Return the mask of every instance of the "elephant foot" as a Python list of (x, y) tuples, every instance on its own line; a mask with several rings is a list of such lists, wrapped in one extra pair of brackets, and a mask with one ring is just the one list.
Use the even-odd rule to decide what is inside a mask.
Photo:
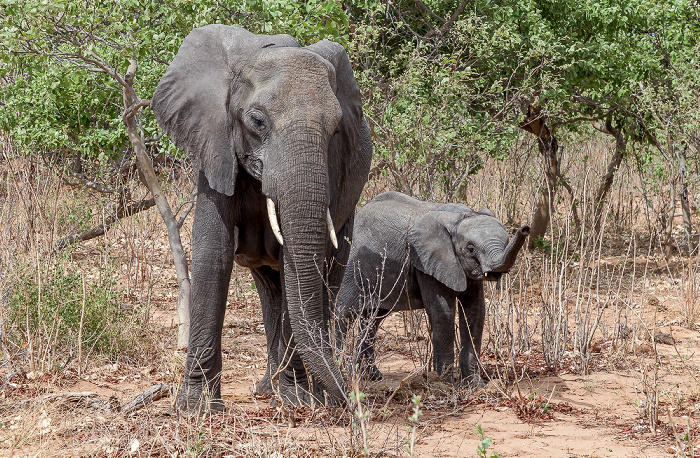
[(473, 374), (468, 375), (460, 380), (460, 384), (466, 387), (473, 388), (482, 388), (486, 386), (483, 380), (478, 372)]
[(269, 374), (269, 372), (266, 372), (262, 379), (257, 383), (254, 394), (258, 396), (272, 396), (275, 394), (272, 385)]
[(373, 381), (379, 381), (383, 380), (383, 375), (380, 371), (375, 364), (368, 364), (362, 373), (362, 377), (366, 380)]
[(325, 398), (322, 393), (320, 396), (313, 394), (307, 390), (297, 385), (297, 386), (284, 385), (280, 384), (279, 397), (270, 404), (274, 407), (280, 404), (296, 407), (300, 407), (304, 406), (309, 407), (317, 407), (325, 405)]
[(204, 413), (222, 412), (226, 410), (225, 406), (220, 394), (220, 390), (215, 390), (215, 392), (208, 392), (200, 387), (184, 384), (183, 385), (177, 396), (176, 403), (176, 408), (182, 412), (197, 415)]
[[(279, 382), (279, 399), (282, 404), (298, 407), (304, 406), (311, 407), (325, 406), (325, 397), (322, 388), (317, 384), (313, 384), (312, 391), (308, 389), (310, 384), (308, 379), (305, 375), (296, 377), (291, 374), (284, 372), (278, 376)], [(273, 406), (278, 404), (277, 400), (273, 402)]]
[(443, 366), (442, 370), (436, 370), (440, 380), (445, 383), (454, 385), (456, 383), (455, 376), (453, 372), (453, 365), (447, 365)]

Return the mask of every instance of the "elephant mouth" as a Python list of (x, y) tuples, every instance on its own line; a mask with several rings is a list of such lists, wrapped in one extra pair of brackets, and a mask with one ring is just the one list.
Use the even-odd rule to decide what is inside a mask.
[(484, 277), (483, 280), (486, 281), (498, 281), (501, 277), (503, 274), (503, 272), (498, 272), (488, 271), (483, 273)]
[[(269, 221), (275, 237), (280, 245), (284, 244), (283, 238), (278, 220), (275, 202), (270, 197), (266, 197), (267, 212)], [(336, 233), (329, 208), (327, 208), (326, 217), (326, 223), (329, 236), (334, 248), (338, 250), (338, 242), (336, 237)]]

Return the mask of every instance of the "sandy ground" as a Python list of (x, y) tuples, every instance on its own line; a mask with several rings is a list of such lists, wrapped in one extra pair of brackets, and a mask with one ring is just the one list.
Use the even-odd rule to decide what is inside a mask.
[[(458, 390), (421, 371), (421, 341), (409, 336), (400, 313), (387, 319), (380, 334), (380, 368), (385, 376), (384, 380), (361, 385), (367, 397), (363, 407), (371, 413), (365, 424), (369, 456), (408, 456), (411, 443), (415, 456), (437, 457), (476, 456), (482, 440), (477, 436), (477, 424), (491, 441), (483, 456), (553, 457), (656, 456), (700, 456), (698, 428), (700, 424), (700, 332), (673, 324), (674, 309), (655, 316), (656, 330), (672, 335), (675, 344), (652, 343), (642, 337), (624, 344), (625, 352), (600, 341), (588, 374), (579, 374), (572, 365), (549, 371), (537, 349), (517, 356), (513, 365), (519, 381), (504, 378), (504, 363), (486, 352), (482, 356), (486, 376), (494, 378), (484, 390)], [(47, 395), (91, 392), (101, 403), (123, 404), (158, 382), (177, 385), (183, 365), (183, 354), (174, 349), (176, 324), (175, 299), (168, 283), (155, 295), (149, 312), (153, 331), (162, 348), (149, 364), (103, 363), (91, 365), (85, 374), (69, 368), (60, 373), (26, 374), (13, 378), (0, 395), (0, 453), (4, 456), (267, 456), (362, 456), (362, 428), (350, 426), (349, 413), (309, 413), (308, 409), (294, 412), (270, 407), (270, 399), (256, 399), (251, 392), (265, 365), (265, 338), (257, 296), (244, 272), (239, 271), (235, 286), (232, 282), (223, 339), (224, 355), (223, 396), (229, 406), (229, 413), (204, 419), (184, 420), (171, 411), (172, 396), (163, 398), (128, 416), (76, 401), (47, 402)], [(421, 414), (417, 423), (408, 419), (413, 410), (412, 395), (421, 394)], [(649, 411), (658, 413), (657, 431), (650, 429)], [(677, 426), (675, 435), (670, 422)]]

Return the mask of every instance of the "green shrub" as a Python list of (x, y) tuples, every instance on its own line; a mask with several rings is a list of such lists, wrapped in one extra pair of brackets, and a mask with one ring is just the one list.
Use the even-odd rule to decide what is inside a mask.
[(120, 309), (118, 301), (120, 294), (112, 275), (103, 270), (97, 278), (83, 278), (81, 271), (66, 269), (67, 264), (58, 262), (49, 268), (42, 268), (38, 276), (36, 269), (19, 266), (15, 271), (15, 276), (10, 289), (4, 322), (10, 345), (16, 348), (27, 346), (30, 337), (40, 358), (62, 353), (78, 355), (78, 338), (82, 340), (83, 355), (89, 352), (113, 356), (126, 348), (128, 338), (122, 327), (127, 318)]

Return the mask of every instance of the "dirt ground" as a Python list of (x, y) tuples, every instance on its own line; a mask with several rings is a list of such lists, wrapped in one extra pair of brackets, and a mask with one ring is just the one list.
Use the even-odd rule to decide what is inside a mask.
[[(508, 362), (492, 352), (483, 352), (484, 376), (492, 378), (486, 388), (475, 390), (457, 389), (421, 372), (425, 339), (408, 333), (404, 315), (396, 314), (385, 321), (381, 334), (379, 367), (384, 374), (384, 381), (362, 384), (368, 420), (361, 422), (342, 409), (283, 409), (270, 406), (271, 400), (252, 397), (254, 384), (262, 375), (265, 362), (265, 338), (257, 296), (248, 274), (238, 267), (232, 281), (223, 338), (224, 357), (223, 396), (229, 408), (226, 413), (203, 417), (182, 417), (171, 410), (172, 396), (166, 396), (126, 416), (116, 410), (138, 394), (160, 382), (177, 387), (185, 356), (175, 349), (176, 303), (172, 268), (165, 265), (156, 278), (168, 279), (156, 282), (147, 311), (156, 348), (149, 363), (95, 361), (81, 374), (73, 367), (50, 373), (26, 373), (14, 376), (0, 393), (0, 453), (4, 456), (264, 456), (363, 456), (363, 422), (368, 456), (410, 456), (411, 446), (416, 457), (492, 456), (495, 452), (504, 457), (700, 456), (700, 332), (678, 325), (678, 303), (665, 299), (663, 288), (647, 291), (659, 300), (639, 305), (663, 310), (646, 314), (650, 328), (669, 336), (654, 342), (640, 333), (617, 345), (603, 339), (595, 341), (590, 372), (581, 375), (573, 360), (556, 369), (547, 368), (539, 345)], [(422, 395), (418, 422), (412, 420), (414, 394)], [(656, 431), (650, 427), (652, 418), (657, 418)], [(481, 439), (477, 433), (477, 425), (484, 432)]]

